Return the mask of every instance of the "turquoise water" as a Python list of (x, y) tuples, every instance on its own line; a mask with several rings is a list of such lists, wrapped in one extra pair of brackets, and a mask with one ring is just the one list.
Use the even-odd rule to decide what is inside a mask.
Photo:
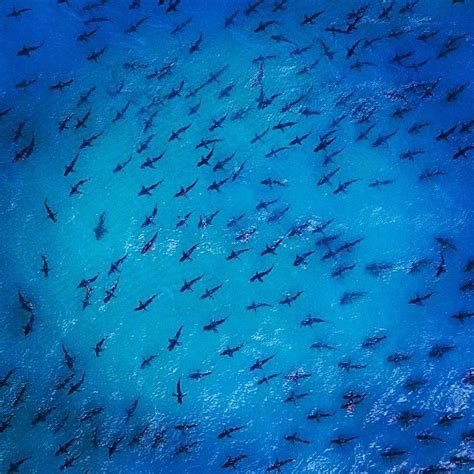
[[(108, 1), (94, 7), (72, 0), (71, 5), (25, 1), (0, 4), (2, 47), (0, 58), (1, 111), (11, 110), (1, 117), (2, 256), (1, 264), (1, 403), (0, 463), (4, 471), (25, 457), (19, 472), (53, 473), (62, 466), (71, 472), (214, 473), (231, 457), (246, 454), (235, 466), (244, 473), (263, 472), (278, 460), (293, 460), (281, 469), (285, 472), (419, 472), (431, 466), (460, 471), (472, 469), (472, 377), (472, 315), (461, 322), (452, 316), (462, 311), (472, 314), (472, 196), (472, 149), (457, 160), (452, 155), (472, 143), (472, 129), (460, 131), (472, 118), (472, 2), (421, 1), (404, 14), (405, 2), (396, 1), (386, 21), (377, 17), (390, 2), (371, 2), (353, 32), (332, 34), (324, 28), (349, 24), (361, 2), (287, 1), (285, 10), (273, 12), (274, 3), (267, 0), (246, 16), (247, 1), (182, 1), (174, 12), (147, 0), (133, 10), (126, 1)], [(449, 37), (467, 34), (454, 40), (457, 50), (436, 59)], [(405, 426), (397, 419), (406, 411), (423, 417)], [(324, 135), (336, 139), (325, 151), (313, 152)], [(446, 413), (463, 416), (448, 427), (437, 424)], [(35, 138), (31, 156), (14, 161), (14, 157)], [(435, 346), (455, 346), (439, 358), (429, 354)], [(299, 25), (305, 16), (322, 10), (314, 25)], [(218, 439), (223, 429), (242, 426), (229, 439)], [(42, 46), (28, 57), (16, 55), (25, 46)], [(332, 415), (317, 422), (306, 418), (319, 410)], [(372, 336), (387, 336), (370, 349), (362, 346)], [(340, 436), (357, 438), (340, 447), (330, 442)], [(189, 291), (179, 292), (184, 282), (202, 276)], [(264, 32), (254, 32), (261, 21), (277, 21)], [(119, 271), (108, 275), (111, 264), (126, 255)], [(191, 260), (180, 262), (181, 254), (197, 244)], [(88, 422), (81, 418), (98, 406), (104, 409)], [(381, 456), (390, 449), (404, 452), (390, 461)], [(255, 273), (271, 269), (262, 282), (249, 280)], [(282, 238), (275, 255), (260, 253)], [(265, 98), (276, 95), (269, 106), (258, 107), (262, 91)], [(47, 408), (54, 408), (43, 422), (31, 422)], [(196, 148), (203, 138), (220, 140), (206, 148)], [(17, 17), (5, 16), (22, 6), (32, 9)], [(339, 268), (353, 265), (341, 279), (331, 275)], [(261, 369), (249, 370), (256, 361), (273, 356)], [(224, 28), (224, 20), (238, 9), (234, 25)], [(169, 75), (147, 78), (171, 63)], [(446, 96), (463, 83), (467, 86), (451, 101)], [(134, 34), (123, 32), (142, 18), (146, 18)], [(225, 318), (215, 333), (202, 327)], [(324, 54), (320, 39), (335, 53), (332, 61)], [(65, 454), (54, 456), (59, 446), (73, 439)], [(380, 146), (373, 146), (379, 136), (397, 133)], [(185, 395), (181, 405), (175, 396), (178, 380)], [(149, 195), (138, 195), (142, 188), (161, 182)], [(195, 371), (213, 372), (199, 380), (188, 378)], [(81, 281), (99, 275), (88, 288), (77, 288)], [(435, 137), (457, 124), (447, 141)], [(81, 147), (83, 140), (99, 134), (92, 147)], [(55, 214), (57, 223), (46, 217), (45, 200)], [(167, 349), (181, 326), (180, 345)], [(442, 173), (430, 179), (419, 179), (428, 169)], [(145, 312), (133, 310), (156, 294)], [(397, 364), (386, 359), (399, 353), (408, 357)], [(174, 195), (198, 180), (185, 198)], [(424, 381), (415, 391), (406, 388), (407, 381)], [(272, 128), (280, 122), (296, 122), (283, 131)], [(50, 87), (74, 79), (61, 93)], [(353, 180), (346, 192), (334, 193), (340, 184)], [(352, 390), (355, 406), (341, 408)], [(333, 171), (330, 184), (316, 185), (321, 178)], [(392, 58), (413, 51), (413, 55), (397, 64)], [(442, 440), (420, 441), (417, 437), (428, 433)], [(203, 31), (200, 50), (188, 52)], [(428, 123), (416, 134), (408, 131), (416, 123)], [(295, 433), (309, 444), (284, 440)], [(424, 42), (416, 37), (436, 30), (437, 34)], [(76, 38), (99, 27), (87, 42)], [(268, 178), (281, 182), (271, 188), (260, 183)], [(63, 176), (79, 150), (73, 173)], [(68, 195), (80, 179), (82, 194)], [(353, 57), (346, 60), (347, 50), (359, 40)], [(107, 47), (97, 62), (85, 59)], [(238, 259), (226, 260), (231, 252), (245, 249)], [(152, 225), (141, 225), (157, 206)], [(66, 130), (59, 131), (58, 124), (71, 114)], [(408, 301), (431, 294), (421, 306)], [(218, 192), (207, 187), (228, 178)], [(105, 295), (117, 283), (114, 297), (105, 303)], [(211, 298), (200, 298), (208, 290), (221, 286)], [(295, 258), (307, 253), (306, 263), (295, 266)], [(352, 67), (357, 60), (370, 63), (358, 71)], [(213, 150), (208, 166), (196, 164)], [(141, 164), (164, 153), (151, 168)], [(197, 224), (217, 211), (211, 225)], [(267, 304), (256, 311), (246, 309), (254, 302)], [(322, 319), (311, 326), (301, 324), (310, 317)], [(356, 138), (371, 125), (367, 141)], [(300, 146), (289, 142), (310, 133)], [(22, 81), (34, 81), (27, 89), (15, 87)], [(302, 292), (289, 306), (279, 303)], [(220, 353), (240, 346), (231, 358)], [(349, 252), (339, 248), (360, 239)], [(220, 77), (201, 88), (213, 72)], [(50, 274), (40, 272), (45, 256)], [(73, 359), (68, 368), (62, 345)], [(212, 168), (230, 156), (223, 170)], [(96, 232), (102, 214), (105, 233)], [(276, 200), (265, 211), (258, 203)], [(287, 147), (275, 156), (266, 156), (278, 147)], [(75, 127), (91, 111), (84, 128)], [(149, 252), (141, 250), (157, 234)], [(109, 20), (85, 25), (92, 17)], [(18, 292), (29, 302), (20, 308)], [(208, 130), (223, 117), (221, 129)], [(383, 38), (364, 48), (364, 40)], [(191, 18), (181, 32), (171, 31)], [(179, 140), (168, 140), (183, 127)], [(180, 424), (196, 425), (181, 433)], [(307, 375), (297, 382), (291, 380), (295, 374)], [(414, 262), (426, 262), (414, 273)], [(398, 39), (389, 33), (406, 30)], [(303, 116), (304, 108), (319, 114)], [(190, 452), (177, 455), (184, 444)], [(176, 225), (188, 213), (186, 225)], [(370, 187), (377, 180), (391, 183)], [(252, 139), (269, 129), (260, 141)]]

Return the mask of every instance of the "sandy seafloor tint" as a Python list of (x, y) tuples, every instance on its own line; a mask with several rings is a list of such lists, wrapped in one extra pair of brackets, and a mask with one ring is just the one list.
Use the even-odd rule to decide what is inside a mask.
[[(289, 1), (285, 13), (271, 14), (272, 2), (267, 0), (255, 16), (244, 17), (245, 1), (183, 1), (175, 15), (165, 15), (154, 2), (144, 1), (139, 12), (131, 12), (124, 1), (111, 1), (95, 14), (111, 18), (88, 44), (75, 42), (90, 14), (79, 13), (81, 3), (71, 0), (71, 9), (46, 0), (17, 2), (0, 3), (0, 109), (13, 108), (0, 122), (1, 235), (0, 376), (15, 366), (9, 387), (1, 388), (1, 419), (8, 417), (17, 388), (28, 381), (25, 403), (16, 408), (11, 428), (0, 434), (0, 465), (3, 473), (13, 460), (32, 455), (20, 472), (55, 473), (65, 458), (54, 457), (58, 444), (78, 435), (71, 454), (82, 454), (70, 472), (171, 473), (219, 472), (228, 455), (247, 454), (238, 471), (261, 473), (277, 459), (296, 458), (284, 472), (407, 472), (444, 461), (459, 453), (472, 456), (472, 446), (461, 442), (461, 433), (472, 429), (472, 386), (461, 382), (468, 369), (474, 367), (471, 320), (461, 324), (450, 316), (461, 310), (473, 311), (472, 295), (458, 290), (470, 276), (462, 270), (473, 253), (473, 159), (451, 160), (456, 147), (472, 143), (472, 134), (454, 136), (450, 142), (437, 142), (433, 137), (453, 124), (472, 119), (473, 88), (469, 86), (456, 103), (445, 103), (445, 90), (472, 79), (472, 39), (468, 36), (458, 51), (415, 72), (388, 63), (395, 53), (415, 49), (417, 58), (433, 57), (449, 35), (472, 32), (473, 4), (453, 5), (447, 0), (421, 1), (410, 16), (395, 15), (385, 24), (367, 20), (349, 40), (322, 31), (362, 3), (357, 1)], [(336, 261), (341, 264), (358, 263), (354, 271), (341, 281), (329, 277), (337, 262), (321, 259), (325, 251), (317, 247), (306, 267), (293, 267), (294, 256), (314, 248), (318, 233), (286, 238), (276, 257), (260, 255), (261, 249), (309, 218), (315, 223), (334, 218), (327, 234), (340, 234), (339, 242), (364, 238), (356, 248)], [(337, 128), (337, 140), (330, 150), (345, 149), (328, 168), (321, 167), (323, 156), (312, 150), (334, 119), (363, 100), (376, 107), (370, 141), (354, 142), (362, 127), (349, 116)], [(421, 31), (439, 29), (438, 37), (423, 45), (413, 33), (375, 45), (362, 57), (377, 64), (355, 73), (344, 58), (348, 46), (359, 37), (373, 37), (401, 27)], [(402, 104), (383, 95), (413, 82), (441, 79), (433, 98), (413, 100), (414, 110), (401, 120), (390, 116)], [(134, 152), (143, 138), (144, 106), (177, 86), (184, 79), (183, 95), (159, 106), (149, 150), (139, 156)], [(76, 109), (78, 96), (95, 84), (98, 88), (89, 101), (92, 112), (87, 130), (57, 133), (57, 122)], [(195, 167), (202, 153), (194, 145), (209, 135), (220, 139), (212, 162), (237, 152), (225, 173)], [(66, 374), (60, 343), (76, 357), (76, 379), (87, 373), (81, 392), (68, 396), (53, 387)], [(290, 56), (291, 46), (272, 42), (267, 34), (252, 33), (260, 20), (275, 17), (280, 23), (271, 33), (281, 32), (300, 46), (314, 44), (303, 56)], [(282, 93), (272, 106), (262, 111), (255, 109), (259, 88), (253, 86), (259, 68), (251, 60), (260, 55), (277, 54), (279, 59), (267, 62), (263, 82), (265, 94)], [(26, 118), (24, 146), (34, 133), (38, 145), (26, 162), (11, 163), (18, 146), (11, 141), (16, 125)], [(280, 115), (280, 108), (313, 85), (305, 105), (322, 113), (306, 119), (295, 111)], [(66, 178), (62, 174), (84, 137), (105, 131), (94, 147), (81, 153), (76, 172)], [(126, 254), (115, 299), (105, 306), (101, 301), (116, 277), (106, 275), (111, 262)], [(450, 238), (458, 250), (445, 252), (447, 272), (438, 279), (433, 275), (440, 256), (435, 236)], [(18, 308), (18, 289), (34, 303), (36, 318), (33, 333), (23, 337), (27, 314)], [(254, 210), (259, 200), (280, 199), (273, 209), (291, 208), (277, 223), (267, 223), (268, 213)], [(269, 150), (311, 130), (313, 135), (300, 147), (294, 147), (273, 159), (264, 158)], [(223, 186), (221, 194), (205, 190), (214, 178), (222, 179), (245, 160), (241, 178)], [(98, 274), (89, 308), (82, 312), (79, 280)], [(189, 100), (183, 96), (224, 65), (229, 65), (219, 81)], [(353, 413), (340, 409), (343, 394), (352, 389), (368, 395)], [(300, 122), (284, 133), (272, 129), (260, 143), (249, 144), (254, 135), (282, 119)], [(177, 64), (173, 74), (158, 82), (145, 79), (146, 73), (174, 59)], [(408, 409), (425, 413), (423, 419), (408, 428), (401, 427), (395, 416)], [(435, 422), (446, 412), (462, 412), (464, 420), (440, 429)], [(79, 414), (98, 405), (106, 409), (93, 423), (78, 423)], [(31, 427), (31, 420), (40, 408), (58, 406), (46, 423)], [(373, 262), (393, 263), (393, 269), (377, 278), (364, 269)], [(374, 350), (363, 350), (360, 343), (373, 334), (387, 334), (387, 339)], [(432, 346), (439, 343), (457, 346), (440, 360), (427, 357)], [(303, 14), (319, 9), (326, 11), (313, 27), (299, 27)], [(366, 291), (366, 296), (350, 306), (338, 304), (345, 291)], [(13, 6), (29, 5), (34, 11), (15, 21), (4, 17)], [(427, 385), (412, 394), (402, 387), (408, 377), (428, 379)], [(18, 48), (43, 42), (45, 47), (27, 59), (15, 56)], [(93, 231), (101, 212), (106, 212), (107, 235), (98, 242)], [(246, 424), (246, 428), (223, 442), (216, 438), (223, 427)], [(425, 271), (409, 276), (410, 263), (424, 257), (434, 261)], [(385, 359), (396, 351), (413, 354), (411, 361), (396, 367)], [(345, 196), (332, 194), (339, 180), (360, 179)], [(305, 419), (316, 408), (338, 414), (318, 424)], [(379, 453), (390, 446), (409, 451), (389, 464)], [(139, 446), (126, 447), (132, 436), (148, 423), (151, 431)], [(73, 77), (76, 83), (62, 94), (49, 91), (50, 84)], [(359, 437), (341, 450), (328, 442), (342, 433)], [(313, 375), (296, 386), (282, 377), (300, 369)], [(198, 217), (220, 209), (212, 227), (197, 229)], [(228, 315), (218, 334), (203, 332), (203, 324)], [(341, 168), (331, 187), (315, 185), (326, 171)], [(122, 33), (133, 20), (151, 15), (135, 36)], [(248, 372), (255, 359), (276, 354), (261, 373)], [(167, 150), (155, 169), (140, 170), (141, 161)], [(204, 274), (192, 293), (179, 293), (183, 280)], [(332, 63), (323, 56), (316, 39), (323, 38), (337, 54)], [(444, 170), (445, 175), (422, 183), (417, 177), (427, 168)], [(182, 346), (168, 353), (168, 340), (182, 324)], [(108, 49), (97, 65), (84, 59), (86, 54), (107, 44)], [(423, 308), (406, 304), (413, 296), (436, 292)], [(154, 450), (150, 446), (154, 432), (168, 427), (165, 443)], [(288, 182), (288, 186), (271, 190), (259, 183), (268, 176)], [(152, 197), (137, 197), (139, 188), (164, 179)], [(148, 312), (133, 312), (138, 301), (159, 293)], [(399, 130), (386, 146), (370, 147), (377, 135)], [(109, 460), (106, 447), (122, 432), (127, 438)], [(414, 436), (429, 430), (445, 441), (422, 444)], [(200, 177), (188, 199), (174, 199), (175, 192)], [(198, 440), (190, 455), (174, 456), (179, 443)], [(70, 186), (82, 178), (88, 179), (80, 197), (68, 197)], [(182, 251), (199, 242), (192, 262), (177, 263)], [(46, 199), (58, 214), (58, 224), (47, 221), (42, 203)], [(343, 359), (368, 366), (347, 373), (336, 366)], [(186, 397), (181, 407), (171, 395), (180, 377)], [(223, 30), (223, 18), (239, 7), (240, 13), (233, 28)], [(249, 282), (249, 276), (275, 265), (263, 284)], [(299, 324), (310, 313), (327, 322), (306, 329)], [(38, 76), (38, 82), (26, 91), (14, 90), (17, 81)], [(199, 300), (203, 290), (224, 283), (214, 300)], [(235, 241), (236, 234), (254, 227), (258, 230), (245, 245)], [(157, 203), (156, 226), (144, 229), (140, 225)], [(154, 251), (142, 256), (139, 251), (157, 230), (158, 236)], [(286, 294), (305, 291), (291, 307), (277, 304)], [(291, 445), (282, 436), (296, 432), (312, 443)], [(172, 428), (183, 421), (200, 425), (184, 436)], [(211, 120), (229, 112), (222, 129), (209, 134)], [(180, 141), (167, 142), (171, 131), (192, 123)], [(419, 135), (411, 136), (406, 130), (417, 121), (431, 122)], [(110, 120), (128, 101), (132, 102), (124, 120), (113, 125)], [(311, 394), (295, 404), (283, 402), (292, 390)], [(214, 371), (212, 375), (198, 382), (186, 377), (197, 369)], [(129, 60), (149, 64), (146, 70), (126, 71), (122, 65)], [(134, 417), (125, 424), (125, 410), (137, 396), (140, 400)], [(398, 158), (407, 149), (426, 150), (412, 162)], [(224, 348), (244, 343), (233, 359), (218, 356)], [(47, 255), (52, 272), (46, 280), (40, 272), (41, 255)], [(247, 105), (251, 108), (244, 120), (230, 121), (231, 113)], [(175, 229), (177, 216), (193, 211), (187, 228)], [(274, 304), (255, 313), (244, 308), (254, 300)], [(320, 351), (308, 348), (317, 340), (336, 346), (336, 351)], [(188, 48), (203, 30), (202, 50), (190, 56)], [(394, 184), (377, 190), (367, 186), (376, 179), (394, 179)], [(231, 249), (252, 248), (238, 260), (225, 261)], [(171, 36), (173, 27), (190, 16), (193, 22), (181, 33)], [(106, 335), (105, 353), (97, 360), (92, 347)], [(310, 75), (295, 75), (298, 70), (318, 58), (319, 62)], [(97, 424), (103, 446), (94, 450), (90, 439)], [(112, 174), (113, 167), (133, 155), (133, 160), (122, 173)], [(143, 356), (159, 355), (149, 369), (139, 370)], [(341, 94), (356, 91), (346, 106), (333, 105)], [(282, 374), (268, 384), (256, 385), (258, 378), (275, 373)], [(54, 434), (54, 427), (68, 412), (70, 417), (63, 431)], [(225, 227), (230, 218), (246, 213), (236, 229)], [(219, 90), (234, 83), (229, 99), (218, 100)], [(374, 18), (384, 1), (371, 2), (368, 16)], [(126, 88), (117, 98), (108, 94), (124, 79)], [(188, 107), (202, 100), (199, 114), (188, 118)]]

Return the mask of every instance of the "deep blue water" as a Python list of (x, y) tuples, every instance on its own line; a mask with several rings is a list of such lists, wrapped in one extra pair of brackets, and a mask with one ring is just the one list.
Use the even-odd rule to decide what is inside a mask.
[[(473, 133), (472, 45), (473, 3), (446, 0), (410, 2), (289, 0), (274, 12), (276, 2), (265, 0), (248, 15), (249, 2), (237, 0), (183, 0), (172, 13), (155, 1), (108, 0), (96, 4), (70, 0), (69, 5), (50, 0), (3, 1), (0, 5), (0, 33), (1, 231), (0, 379), (1, 406), (0, 465), (3, 473), (23, 459), (19, 472), (50, 473), (62, 467), (71, 472), (170, 473), (219, 472), (228, 458), (246, 454), (235, 466), (244, 473), (263, 473), (277, 461), (289, 460), (282, 472), (421, 472), (468, 471), (474, 465), (472, 400), (474, 363), (473, 352)], [(105, 212), (105, 234), (98, 240), (94, 230)], [(191, 291), (180, 292), (183, 282), (201, 276)], [(173, 395), (179, 379), (185, 396), (181, 405)], [(229, 439), (217, 438), (224, 429), (241, 426)], [(168, 351), (169, 342), (182, 325), (178, 346)], [(219, 210), (209, 226), (198, 226), (199, 220)], [(108, 275), (111, 264), (126, 255), (119, 271)], [(215, 332), (202, 330), (209, 322), (224, 319)], [(179, 262), (182, 253), (196, 244), (191, 260)], [(134, 311), (138, 304), (157, 294), (145, 311)], [(220, 140), (206, 148), (195, 148), (203, 138)], [(138, 196), (140, 189), (162, 181), (150, 194)], [(340, 447), (330, 442), (340, 437), (357, 437)], [(275, 255), (260, 253), (282, 238)], [(157, 213), (152, 225), (141, 226), (156, 205)], [(196, 370), (212, 373), (197, 381), (188, 377)], [(304, 17), (320, 11), (313, 24), (300, 25)], [(272, 356), (262, 369), (248, 370), (255, 362)], [(94, 408), (104, 408), (88, 422), (81, 418)], [(16, 54), (25, 46), (42, 46), (25, 56)], [(404, 425), (399, 418), (405, 413), (420, 417)], [(332, 415), (317, 421), (307, 418), (318, 411)], [(220, 354), (227, 348), (241, 347), (232, 358)], [(76, 288), (81, 281), (99, 275), (87, 288)], [(369, 349), (363, 343), (373, 336), (383, 337)], [(447, 426), (439, 422), (446, 415), (460, 417)], [(197, 181), (185, 198), (174, 194)], [(224, 20), (237, 10), (234, 24), (224, 28)], [(206, 290), (220, 286), (212, 298), (201, 299)], [(115, 295), (105, 304), (104, 297), (117, 281)], [(340, 278), (333, 275), (338, 268), (354, 266)], [(142, 248), (157, 233), (154, 245), (143, 255)], [(140, 164), (165, 153), (151, 168)], [(46, 217), (45, 201), (55, 215), (56, 223)], [(231, 252), (245, 249), (238, 259), (226, 260)], [(73, 173), (64, 170), (79, 152)], [(213, 181), (222, 181), (220, 191), (207, 189)], [(278, 182), (271, 188), (260, 183), (270, 177)], [(333, 173), (329, 183), (317, 185), (322, 176)], [(253, 311), (246, 308), (254, 302), (268, 305)], [(271, 269), (261, 282), (250, 277)], [(202, 31), (200, 49), (189, 52)], [(208, 165), (196, 166), (213, 149)], [(296, 266), (295, 258), (307, 253), (306, 262)], [(311, 326), (301, 325), (309, 317), (320, 318)], [(221, 171), (213, 166), (232, 155)], [(103, 352), (97, 358), (94, 349), (101, 339)], [(176, 426), (194, 423), (183, 435)], [(276, 200), (265, 209), (256, 208), (260, 202)], [(68, 195), (81, 179), (80, 194)], [(302, 292), (289, 306), (280, 302)], [(123, 33), (142, 18), (136, 32)], [(285, 440), (294, 433), (306, 443)], [(106, 47), (97, 61), (86, 59)], [(68, 368), (62, 345), (73, 359)], [(376, 139), (395, 132), (378, 147)], [(170, 63), (170, 74), (155, 75)], [(31, 423), (48, 408), (44, 421)], [(89, 40), (77, 41), (83, 33), (91, 33)], [(404, 355), (406, 360), (393, 362), (393, 355)], [(55, 450), (71, 440), (60, 456)], [(71, 115), (63, 131), (57, 125)], [(90, 147), (80, 145), (97, 134)], [(181, 127), (180, 139), (168, 140)], [(272, 128), (280, 123), (289, 125), (282, 131)], [(190, 212), (186, 225), (176, 223)], [(112, 170), (132, 159), (119, 173)], [(42, 255), (50, 272), (44, 276)], [(190, 19), (179, 33), (172, 30)], [(348, 192), (335, 192), (345, 182)], [(446, 139), (438, 135), (454, 127)], [(324, 54), (321, 40), (333, 54)], [(138, 398), (135, 412), (126, 412)], [(411, 305), (417, 295), (427, 299)], [(300, 145), (290, 142), (307, 135)], [(221, 118), (222, 127), (209, 130)], [(410, 128), (424, 123), (417, 134)], [(177, 454), (184, 444), (190, 452)], [(370, 127), (365, 140), (357, 138)], [(63, 83), (62, 92), (50, 87)], [(149, 367), (140, 367), (152, 355)]]

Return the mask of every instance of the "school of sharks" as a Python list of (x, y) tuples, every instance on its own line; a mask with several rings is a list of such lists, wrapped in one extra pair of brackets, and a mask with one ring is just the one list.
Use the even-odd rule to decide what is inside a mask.
[(279, 472), (297, 473), (392, 472), (420, 473), (467, 472), (474, 469), (473, 389), (474, 267), (473, 237), (474, 118), (472, 90), (474, 3), (469, 0), (4, 0), (0, 1), (0, 55), (1, 205), (0, 472), (156, 473)]

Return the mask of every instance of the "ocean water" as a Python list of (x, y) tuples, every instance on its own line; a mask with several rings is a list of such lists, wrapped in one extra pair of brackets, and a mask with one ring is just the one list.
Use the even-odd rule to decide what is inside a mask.
[[(469, 471), (473, 465), (473, 305), (473, 196), (472, 103), (474, 3), (445, 0), (412, 2), (287, 0), (277, 12), (273, 1), (265, 0), (248, 15), (249, 2), (237, 0), (183, 0), (168, 14), (169, 3), (112, 0), (100, 2), (37, 0), (0, 3), (0, 113), (1, 147), (1, 257), (0, 356), (1, 402), (0, 465), (3, 473), (23, 459), (18, 472), (161, 473), (216, 473), (229, 458), (245, 455), (235, 466), (238, 472), (261, 473), (288, 459), (281, 472), (304, 473)], [(78, 288), (80, 281), (99, 275), (89, 285), (89, 305), (82, 309), (87, 288)], [(423, 416), (404, 426), (398, 418), (406, 411)], [(94, 230), (105, 212), (105, 234), (98, 240)], [(146, 78), (169, 63), (174, 66), (163, 77)], [(191, 291), (180, 292), (183, 282), (201, 276)], [(312, 25), (300, 25), (304, 17), (323, 10)], [(181, 327), (180, 345), (168, 351), (169, 342)], [(387, 336), (369, 349), (362, 344), (372, 336)], [(445, 414), (460, 416), (447, 427), (438, 423)], [(217, 212), (210, 226), (198, 227), (199, 219)], [(340, 448), (330, 441), (340, 437), (357, 437)], [(256, 360), (274, 356), (261, 369), (249, 370)], [(141, 188), (162, 181), (150, 195), (138, 195)], [(224, 440), (217, 435), (230, 427), (243, 427)], [(215, 332), (202, 330), (211, 321), (224, 319)], [(181, 405), (174, 396), (179, 379), (185, 396)], [(338, 267), (355, 265), (340, 278), (331, 275)], [(109, 275), (110, 265), (126, 255), (119, 271)], [(144, 312), (133, 309), (153, 295), (157, 295)], [(104, 409), (88, 422), (81, 418), (98, 406)], [(319, 410), (331, 415), (318, 421), (306, 418)], [(327, 28), (346, 29), (356, 17), (354, 30), (332, 34)], [(275, 255), (260, 253), (282, 238)], [(26, 56), (16, 54), (25, 46), (42, 46)], [(400, 364), (386, 360), (395, 353), (408, 355)], [(65, 168), (79, 152), (74, 171), (65, 176)], [(436, 58), (449, 41), (455, 46), (445, 57)], [(259, 107), (259, 98), (276, 95), (269, 106)], [(202, 139), (219, 139), (212, 146), (196, 148)], [(185, 198), (174, 194), (198, 180)], [(217, 162), (233, 155), (222, 170), (212, 171)], [(397, 132), (380, 146), (373, 146), (378, 137)], [(84, 139), (100, 134), (90, 147), (80, 148)], [(55, 214), (57, 223), (46, 217), (45, 200)], [(154, 224), (141, 226), (156, 205)], [(212, 373), (196, 381), (188, 376), (197, 371)], [(163, 153), (151, 169), (140, 164)], [(240, 347), (232, 358), (220, 354), (227, 348)], [(233, 26), (224, 27), (225, 19), (238, 10)], [(310, 316), (322, 320), (308, 327), (300, 324)], [(447, 348), (442, 356), (429, 355), (437, 345)], [(212, 298), (201, 299), (206, 290), (220, 286)], [(117, 281), (115, 295), (105, 304), (104, 297)], [(227, 178), (218, 193), (207, 186)], [(412, 380), (424, 381), (415, 391), (405, 387)], [(192, 260), (178, 261), (195, 244)], [(351, 391), (356, 404), (341, 409)], [(45, 409), (52, 409), (42, 422), (32, 423)], [(209, 166), (196, 164), (212, 150)], [(333, 171), (330, 183), (318, 185), (319, 179)], [(17, 155), (34, 140), (30, 156)], [(334, 139), (324, 150), (314, 152), (320, 142)], [(80, 179), (82, 194), (68, 195)], [(131, 25), (145, 18), (135, 32), (124, 33)], [(417, 134), (408, 131), (416, 123), (426, 123)], [(305, 263), (295, 266), (295, 258), (308, 252)], [(50, 87), (73, 79), (61, 92)], [(430, 179), (419, 179), (428, 170), (440, 172)], [(335, 54), (332, 59), (325, 55), (320, 40)], [(278, 182), (271, 188), (260, 183), (270, 177)], [(246, 309), (254, 302), (267, 304), (256, 311)], [(96, 62), (86, 58), (107, 47)], [(418, 305), (408, 303), (419, 295), (428, 297)], [(226, 260), (231, 252), (245, 250), (237, 259)], [(250, 277), (271, 269), (261, 282)], [(189, 52), (202, 31), (200, 49)], [(179, 128), (186, 128), (177, 140), (168, 140)], [(279, 302), (302, 292), (289, 306)], [(210, 131), (213, 122), (225, 117), (220, 128)], [(436, 137), (456, 125), (445, 141)], [(412, 265), (424, 259), (426, 264), (415, 273)], [(265, 209), (256, 209), (261, 201), (275, 201)], [(97, 358), (94, 349), (101, 339), (103, 352)], [(157, 234), (149, 253), (141, 250)], [(72, 115), (63, 132), (57, 124)], [(122, 171), (114, 173), (114, 168), (132, 158)], [(86, 42), (77, 37), (97, 29)], [(335, 190), (352, 179), (346, 193)], [(45, 256), (50, 274), (40, 272)], [(68, 368), (62, 345), (73, 359)], [(85, 127), (75, 126), (90, 111)], [(377, 17), (392, 4), (387, 19)], [(305, 395), (294, 402), (285, 401), (291, 395)], [(275, 20), (257, 33), (259, 23)], [(199, 88), (218, 70), (218, 78)], [(283, 132), (272, 127), (289, 121)], [(340, 246), (359, 240), (346, 252)], [(348, 293), (360, 294), (345, 305)], [(295, 433), (303, 442), (284, 439)], [(367, 139), (356, 138), (370, 126)], [(308, 134), (301, 145), (289, 143)], [(192, 424), (183, 434), (176, 426)], [(389, 449), (401, 452), (386, 460)], [(190, 116), (189, 109), (200, 103), (199, 110)], [(369, 186), (377, 180), (390, 182), (385, 185)], [(33, 81), (27, 88), (17, 87), (23, 81)], [(142, 370), (142, 361), (157, 356)], [(60, 456), (54, 453), (71, 439)], [(189, 213), (185, 226), (176, 223)], [(172, 31), (189, 19), (181, 32)], [(452, 158), (463, 147), (465, 156)], [(453, 316), (466, 312), (463, 322)], [(318, 113), (304, 116), (304, 108)], [(137, 152), (148, 139), (148, 149)]]

